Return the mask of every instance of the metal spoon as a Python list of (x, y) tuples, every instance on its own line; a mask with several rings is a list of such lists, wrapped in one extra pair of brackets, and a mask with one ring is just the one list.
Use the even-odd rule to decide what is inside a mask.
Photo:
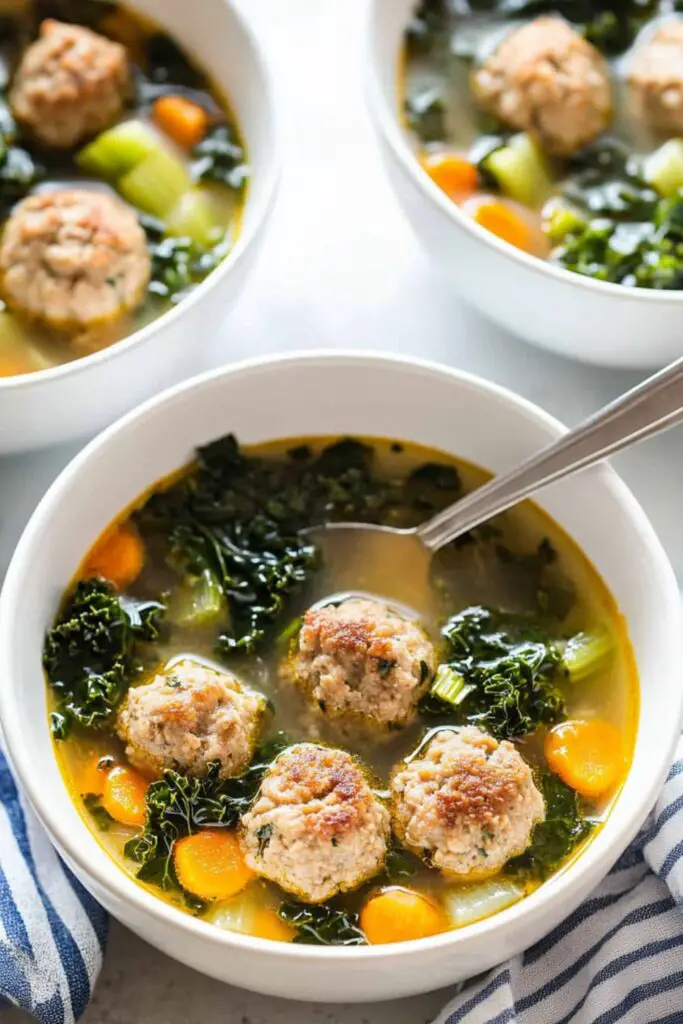
[(385, 563), (384, 579), (391, 580), (392, 593), (382, 595), (413, 607), (423, 604), (433, 554), (453, 540), (554, 482), (595, 464), (615, 453), (683, 421), (683, 363), (681, 359), (628, 392), (510, 471), (498, 476), (416, 528), (407, 530), (361, 523), (332, 523), (313, 530), (316, 543), (321, 546), (330, 577), (337, 575), (343, 589), (355, 587), (350, 575), (364, 565)]

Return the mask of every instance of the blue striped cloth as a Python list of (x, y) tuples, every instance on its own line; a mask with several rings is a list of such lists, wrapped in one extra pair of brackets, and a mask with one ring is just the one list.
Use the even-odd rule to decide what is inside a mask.
[[(597, 891), (566, 922), (522, 956), (464, 985), (434, 1024), (675, 1024), (683, 1024), (683, 793), (683, 742), (651, 819)], [(21, 1006), (43, 1024), (73, 1024), (84, 1011), (101, 965), (107, 927), (106, 915), (59, 859), (15, 785), (0, 750), (0, 1003)]]
[(683, 739), (666, 783), (650, 819), (599, 888), (571, 916), (542, 941), (521, 956), (463, 985), (458, 994), (433, 1024), (683, 1024)]
[(43, 1024), (73, 1024), (85, 1010), (101, 966), (107, 931), (107, 915), (58, 857), (41, 827), (18, 791), (0, 747), (0, 1009), (8, 1004), (21, 1007)]

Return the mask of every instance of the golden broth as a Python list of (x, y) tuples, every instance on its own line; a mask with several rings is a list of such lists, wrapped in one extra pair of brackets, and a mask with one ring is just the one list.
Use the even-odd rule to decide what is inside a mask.
[[(551, 571), (558, 581), (570, 581), (576, 598), (563, 626), (566, 635), (606, 626), (615, 640), (613, 656), (605, 669), (587, 682), (561, 684), (569, 718), (601, 718), (612, 724), (621, 736), (625, 757), (618, 789), (588, 809), (597, 826), (603, 821), (627, 772), (632, 753), (638, 717), (638, 689), (633, 655), (623, 622), (614, 601), (598, 573), (558, 525), (532, 503), (527, 502), (496, 520), (497, 539), (516, 553), (527, 553), (547, 538), (558, 555)], [(414, 751), (435, 723), (425, 716), (389, 739), (343, 733), (309, 714), (304, 698), (277, 678), (277, 668), (284, 649), (277, 641), (255, 656), (236, 655), (226, 664), (238, 677), (272, 699), (275, 710), (268, 732), (283, 730), (295, 740), (313, 739), (341, 746), (358, 755), (376, 776), (379, 792), (385, 789), (391, 768)], [(534, 596), (526, 589), (518, 567), (502, 562), (494, 547), (479, 543), (450, 548), (436, 558), (435, 579), (447, 588), (435, 602), (433, 593), (425, 596), (425, 607), (437, 605), (438, 611), (423, 622), (436, 644), (444, 617), (468, 606), (482, 604), (517, 611), (527, 610)], [(125, 764), (123, 745), (112, 733), (77, 730), (67, 740), (55, 742), (55, 751), (66, 784), (88, 827), (125, 872), (134, 877), (138, 865), (123, 856), (123, 846), (137, 831), (115, 823), (101, 832), (82, 800), (92, 777), (93, 760), (108, 755)], [(290, 939), (292, 934), (276, 917), (275, 910), (284, 897), (276, 885), (256, 879), (239, 895), (224, 903), (213, 904), (204, 914), (217, 924), (276, 939)], [(359, 579), (358, 590), (380, 596), (390, 594), (396, 569), (385, 547), (376, 561), (348, 567), (344, 588), (322, 568), (288, 603), (284, 625), (316, 601), (323, 601), (347, 588), (349, 571)], [(393, 479), (406, 476), (421, 464), (435, 461), (456, 467), (466, 492), (484, 482), (488, 474), (473, 466), (423, 447), (371, 440), (381, 474)], [(157, 650), (160, 664), (184, 654), (220, 667), (213, 649), (216, 629), (190, 630), (175, 627)], [(455, 887), (437, 871), (421, 865), (405, 884), (439, 902), (451, 897)], [(148, 551), (148, 563), (131, 590), (144, 598), (169, 586), (169, 570)], [(247, 450), (247, 454), (283, 458), (293, 446), (305, 443), (316, 452), (332, 439), (315, 439), (276, 442)], [(516, 743), (525, 759), (538, 766), (543, 760), (542, 735), (533, 734)], [(356, 911), (377, 883), (372, 881), (343, 899), (344, 906)], [(153, 893), (183, 907), (183, 894), (148, 886)], [(526, 877), (519, 882), (520, 895), (532, 891), (540, 881)], [(163, 489), (178, 480), (176, 475), (156, 487)], [(134, 510), (128, 509), (117, 522), (125, 522)], [(140, 508), (149, 496), (149, 492), (135, 505)], [(88, 562), (88, 555), (81, 566), (79, 578)]]

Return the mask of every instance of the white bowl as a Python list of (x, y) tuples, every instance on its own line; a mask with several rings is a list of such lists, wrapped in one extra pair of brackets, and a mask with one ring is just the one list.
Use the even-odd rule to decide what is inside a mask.
[(391, 183), (416, 234), (446, 274), (459, 294), (486, 316), (526, 340), (563, 355), (591, 363), (624, 368), (658, 368), (683, 355), (683, 291), (659, 291), (632, 289), (586, 278), (529, 255), (504, 242), (462, 214), (456, 205), (435, 185), (417, 161), (401, 122), (401, 80), (399, 65), (404, 31), (416, 0), (370, 0), (369, 9), (366, 97)]
[(201, 0), (201, 17), (196, 5), (183, 0), (131, 0), (129, 7), (151, 17), (197, 59), (228, 98), (245, 142), (252, 172), (240, 236), (228, 257), (186, 301), (110, 348), (76, 361), (35, 373), (0, 380), (0, 455), (64, 442), (92, 434), (161, 389), (188, 377), (207, 365), (202, 361), (206, 345), (221, 325), (255, 263), (278, 181), (280, 163), (274, 112), (274, 99), (261, 49), (232, 0)]
[(76, 811), (56, 766), (48, 728), (41, 648), (62, 594), (87, 548), (115, 516), (154, 482), (189, 461), (196, 446), (233, 430), (244, 443), (292, 436), (353, 434), (405, 439), (449, 451), (497, 472), (504, 470), (562, 433), (563, 427), (539, 409), (501, 388), (444, 367), (395, 357), (342, 353), (301, 355), (247, 362), (206, 375), (163, 394), (122, 419), (85, 448), (58, 478), (35, 512), (16, 550), (0, 601), (0, 721), (13, 767), (36, 812), (69, 865), (84, 884), (116, 917), (166, 953), (216, 978), (265, 993), (328, 1002), (397, 997), (436, 988), (476, 974), (517, 953), (548, 933), (595, 887), (641, 826), (664, 780), (680, 730), (683, 702), (679, 593), (670, 565), (642, 509), (609, 467), (593, 469), (544, 491), (541, 504), (575, 539), (605, 579), (625, 617), (635, 651), (644, 695), (632, 770), (610, 816), (578, 861), (527, 899), (488, 920), (433, 938), (394, 946), (342, 949), (279, 944), (227, 932), (175, 909), (136, 884), (105, 853)]

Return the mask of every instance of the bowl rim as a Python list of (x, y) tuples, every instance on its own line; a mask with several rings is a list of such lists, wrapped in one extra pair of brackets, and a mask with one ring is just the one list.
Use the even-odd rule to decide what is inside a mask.
[[(242, 227), (230, 252), (212, 272), (184, 299), (148, 323), (105, 348), (70, 361), (33, 372), (5, 377), (0, 376), (0, 392), (46, 386), (54, 381), (76, 376), (104, 363), (124, 357), (127, 352), (149, 341), (167, 325), (171, 327), (188, 316), (193, 308), (203, 301), (204, 296), (215, 289), (236, 264), (241, 263), (248, 250), (252, 248), (266, 221), (273, 206), (282, 171), (283, 152), (280, 122), (278, 118), (274, 77), (263, 43), (250, 24), (236, 0), (221, 0), (223, 6), (227, 6), (246, 42), (246, 47), (251, 53), (256, 74), (261, 78), (264, 95), (264, 107), (269, 116), (270, 157), (258, 171), (262, 179), (259, 185), (259, 196), (257, 200), (250, 199), (250, 185), (248, 181), (244, 201), (244, 210), (251, 205), (255, 208), (252, 224)], [(203, 68), (204, 62), (201, 54), (185, 47)]]
[[(235, 948), (277, 958), (352, 963), (358, 960), (389, 961), (419, 953), (424, 955), (448, 945), (455, 951), (492, 933), (543, 920), (545, 905), (578, 889), (583, 878), (596, 885), (635, 835), (641, 820), (654, 804), (672, 762), (683, 719), (683, 687), (679, 687), (678, 713), (668, 716), (671, 732), (668, 744), (660, 741), (644, 795), (616, 830), (609, 828), (610, 817), (578, 858), (525, 899), (481, 921), (428, 938), (381, 946), (320, 947), (279, 942), (228, 931), (183, 912), (142, 887), (98, 845), (98, 858), (86, 860), (81, 854), (78, 831), (71, 834), (44, 798), (42, 780), (33, 774), (31, 751), (22, 741), (20, 692), (11, 685), (0, 686), (0, 726), (11, 765), (29, 801), (54, 843), (87, 879), (92, 879), (119, 904), (128, 905), (140, 916), (223, 949)], [(303, 351), (252, 358), (203, 373), (162, 392), (125, 415), (86, 445), (59, 474), (34, 511), (15, 549), (0, 596), (0, 678), (12, 680), (14, 635), (12, 627), (13, 610), (19, 606), (23, 575), (32, 560), (33, 540), (68, 494), (73, 480), (91, 463), (104, 457), (110, 440), (122, 433), (134, 433), (141, 421), (170, 415), (176, 401), (182, 401), (189, 392), (200, 393), (222, 379), (253, 375), (280, 366), (311, 364), (332, 371), (337, 364), (367, 366), (371, 363), (402, 368), (412, 373), (451, 379), (460, 387), (489, 395), (557, 437), (568, 429), (540, 407), (502, 386), (462, 370), (410, 356), (344, 349)], [(680, 592), (666, 554), (643, 509), (612, 467), (603, 464), (593, 470), (624, 508), (648, 547), (650, 571), (659, 577), (663, 606), (668, 616), (669, 664), (680, 665), (683, 661), (683, 633), (680, 629)], [(64, 784), (55, 759), (53, 769)], [(92, 835), (83, 821), (82, 830)]]
[[(598, 294), (660, 305), (674, 306), (683, 303), (683, 288), (667, 290), (662, 289), (630, 288), (623, 285), (599, 280), (576, 273), (533, 255), (505, 242), (462, 213), (460, 209), (431, 179), (410, 147), (407, 132), (402, 129), (399, 118), (386, 99), (380, 79), (380, 67), (376, 51), (376, 40), (381, 12), (392, 0), (369, 0), (365, 24), (365, 99), (372, 123), (388, 145), (399, 168), (408, 181), (425, 196), (432, 206), (453, 223), (510, 261), (517, 263), (541, 277), (550, 277), (560, 284), (571, 285)], [(394, 54), (394, 64), (398, 66), (398, 54)]]

